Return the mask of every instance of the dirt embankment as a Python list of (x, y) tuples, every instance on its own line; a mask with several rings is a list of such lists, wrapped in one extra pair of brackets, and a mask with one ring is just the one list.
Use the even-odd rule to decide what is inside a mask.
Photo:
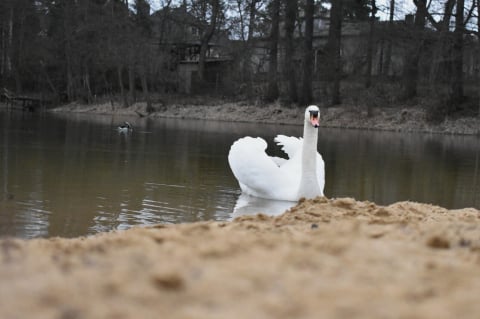
[(98, 234), (92, 237), (71, 239), (0, 240), (0, 318), (207, 318), (477, 318), (480, 311), (480, 211), (474, 209), (448, 210), (436, 206), (407, 202), (401, 202), (385, 207), (348, 198), (338, 199), (317, 198), (301, 202), (281, 216), (271, 217), (264, 215), (241, 217), (231, 222), (203, 222), (132, 229), (127, 231)]
[[(403, 108), (398, 107), (373, 108), (370, 116), (361, 108), (349, 106), (339, 106), (328, 108), (321, 108), (321, 126), (326, 127), (351, 128), (385, 130), (412, 132), (419, 132), (480, 135), (480, 118), (466, 117), (450, 118), (439, 124), (433, 124), (426, 121), (426, 112), (420, 108), (407, 107)], [(301, 124), (301, 117), (303, 113), (303, 109), (283, 107), (278, 104), (255, 105), (242, 102), (231, 103), (223, 102), (215, 102), (208, 105), (182, 103), (154, 104), (155, 112), (148, 116), (153, 117), (184, 118), (267, 123), (294, 124)], [(117, 107), (109, 103), (89, 105), (81, 105), (73, 103), (52, 110), (56, 112), (71, 112), (143, 116), (147, 116), (146, 106), (144, 103), (138, 103), (126, 108)]]

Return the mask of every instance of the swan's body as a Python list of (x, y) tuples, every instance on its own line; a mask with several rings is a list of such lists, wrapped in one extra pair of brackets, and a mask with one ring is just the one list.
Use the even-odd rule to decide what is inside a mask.
[(228, 156), (228, 160), (233, 173), (238, 181), (243, 192), (249, 195), (269, 199), (296, 201), (303, 197), (310, 198), (317, 196), (323, 196), (324, 182), (324, 163), (322, 157), (317, 151), (318, 129), (319, 110), (317, 106), (310, 106), (305, 110), (304, 132), (303, 139), (279, 135), (274, 139), (277, 144), (282, 146), (282, 150), (288, 155), (288, 159), (268, 156), (265, 152), (268, 144), (261, 138), (244, 137), (233, 143)]

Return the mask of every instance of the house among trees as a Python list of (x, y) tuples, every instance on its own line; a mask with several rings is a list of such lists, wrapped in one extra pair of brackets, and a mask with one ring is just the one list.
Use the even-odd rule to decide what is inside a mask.
[[(344, 22), (342, 28), (342, 56), (344, 60), (343, 70), (347, 73), (353, 73), (358, 67), (356, 64), (358, 59), (357, 57), (360, 51), (364, 51), (365, 47), (365, 38), (368, 33), (368, 23), (364, 21), (356, 21), (354, 22)], [(329, 11), (319, 8), (315, 12), (313, 23), (313, 38), (312, 45), (314, 58), (312, 67), (319, 79), (321, 77), (321, 73), (325, 66), (328, 62), (325, 56), (329, 33), (330, 23)], [(269, 37), (257, 38), (255, 44), (255, 52), (252, 58), (256, 63), (255, 70), (259, 70), (266, 73), (268, 69)], [(294, 36), (297, 46), (301, 46), (305, 31), (305, 21), (302, 13), (300, 15), (299, 22), (294, 31)], [(294, 58), (296, 66), (300, 68), (302, 59), (301, 50), (297, 50)], [(279, 60), (283, 61), (285, 52), (284, 41), (280, 41), (279, 46)], [(284, 23), (280, 22), (280, 39), (285, 38)], [(280, 66), (284, 65), (280, 61)]]
[[(178, 92), (189, 94), (194, 93), (209, 92), (216, 93), (226, 89), (223, 85), (224, 81), (224, 76), (229, 68), (231, 68), (232, 58), (227, 52), (229, 45), (228, 32), (225, 30), (218, 30), (212, 34), (208, 42), (204, 37), (205, 30), (208, 26), (203, 23), (187, 11), (184, 5), (174, 8), (165, 8), (153, 13), (150, 17), (152, 25), (152, 35), (153, 43), (157, 46), (159, 51), (164, 55), (169, 55), (169, 68), (176, 71), (176, 83), (170, 83)], [(202, 79), (199, 74), (202, 46), (202, 40), (205, 46), (204, 74)]]
[[(187, 11), (186, 7), (182, 6), (173, 8), (165, 8), (155, 12), (150, 16), (153, 41), (164, 54), (170, 54), (170, 65), (177, 73), (176, 82), (178, 91), (182, 93), (192, 93), (228, 91), (228, 81), (233, 70), (242, 69), (251, 74), (249, 81), (264, 81), (268, 71), (269, 44), (270, 40), (268, 36), (253, 38), (251, 48), (246, 48), (241, 41), (229, 40), (229, 32), (225, 30), (217, 30), (208, 43), (205, 62), (205, 72), (204, 79), (200, 80), (198, 74), (200, 56), (202, 23)], [(365, 37), (368, 33), (368, 22), (345, 22), (342, 29), (343, 44), (341, 49), (344, 60), (343, 70), (347, 73), (355, 72), (362, 64), (357, 58), (359, 51), (364, 50), (365, 44)], [(314, 19), (314, 33), (313, 42), (315, 75), (320, 79), (326, 63), (325, 50), (328, 41), (329, 25), (329, 11), (318, 6)], [(299, 43), (304, 36), (305, 28), (304, 20), (301, 14), (294, 36)], [(279, 47), (280, 73), (284, 55), (285, 49), (281, 40)], [(299, 70), (302, 58), (298, 49), (295, 64)], [(280, 22), (280, 36), (285, 37), (284, 23)], [(243, 54), (230, 54), (233, 52), (243, 52)], [(248, 55), (248, 62), (243, 58)], [(246, 50), (252, 50), (249, 55)], [(176, 86), (172, 83), (171, 87)]]

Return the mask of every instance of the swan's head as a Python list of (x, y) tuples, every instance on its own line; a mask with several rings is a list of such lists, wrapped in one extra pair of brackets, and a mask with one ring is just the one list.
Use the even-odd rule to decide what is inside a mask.
[(311, 105), (307, 107), (305, 113), (305, 121), (311, 124), (313, 127), (318, 128), (319, 126), (320, 112), (319, 108), (315, 105)]

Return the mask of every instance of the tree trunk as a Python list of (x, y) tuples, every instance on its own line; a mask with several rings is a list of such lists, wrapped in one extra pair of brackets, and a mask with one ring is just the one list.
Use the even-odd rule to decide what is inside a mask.
[(270, 102), (275, 101), (278, 97), (279, 93), (278, 88), (278, 74), (277, 70), (278, 66), (278, 50), (279, 28), (279, 20), (280, 4), (280, 0), (272, 0), (272, 22), (270, 38), (269, 66), (268, 75), (269, 73), (268, 84), (268, 89), (267, 93), (266, 100)]
[(450, 30), (450, 23), (454, 6), (455, 6), (456, 0), (448, 0), (445, 4), (444, 14), (442, 20), (434, 26), (438, 32), (437, 33), (437, 40), (433, 51), (432, 62), (433, 67), (431, 73), (430, 82), (435, 91), (438, 90), (444, 90), (443, 84), (451, 80), (452, 76), (452, 53), (451, 51), (453, 47), (452, 34)]
[(26, 35), (25, 24), (26, 16), (27, 16), (25, 4), (19, 4), (16, 9), (11, 11), (12, 16), (10, 30), (12, 47), (11, 45), (11, 62), (12, 72), (15, 80), (16, 88), (16, 92), (23, 92), (23, 81), (22, 77), (21, 70), (24, 64), (25, 56), (25, 41), (27, 34)]
[(256, 5), (259, 0), (250, 0), (249, 7), (249, 22), (247, 43), (245, 52), (243, 68), (243, 80), (246, 82), (248, 95), (251, 96), (253, 91), (253, 81), (252, 77), (253, 73), (252, 66), (252, 44), (256, 14)]
[(0, 8), (4, 10), (2, 14), (1, 31), (1, 47), (0, 74), (5, 78), (9, 76), (11, 72), (11, 57), (12, 53), (13, 31), (13, 6), (9, 9), (7, 14), (7, 4), (3, 3)]
[(388, 33), (387, 44), (383, 68), (383, 76), (388, 77), (390, 73), (391, 62), (392, 50), (392, 37), (394, 16), (395, 4), (395, 0), (390, 0), (389, 22), (388, 27)]
[(148, 114), (153, 113), (154, 110), (152, 106), (150, 97), (149, 92), (148, 85), (146, 68), (143, 66), (141, 66), (140, 69), (141, 83), (144, 96), (146, 103), (146, 111)]
[(237, 11), (239, 15), (238, 20), (239, 18), (240, 29), (239, 31), (240, 35), (240, 39), (242, 42), (246, 42), (245, 33), (246, 26), (245, 25), (245, 19), (243, 13), (243, 0), (236, 0), (236, 4), (237, 6), (236, 11)]
[(55, 97), (59, 97), (58, 90), (55, 86), (43, 63), (39, 63), (42, 67), (42, 75), (44, 79), (44, 80), (48, 85), (48, 86)]
[(122, 102), (123, 107), (128, 107), (128, 101), (123, 84), (123, 67), (119, 64), (118, 66), (117, 64), (117, 69), (118, 83), (120, 91)]
[(304, 48), (303, 71), (303, 77), (302, 94), (300, 99), (300, 103), (304, 105), (311, 105), (313, 98), (312, 90), (313, 66), (313, 33), (314, 11), (314, 0), (306, 0), (305, 9), (305, 27)]
[(13, 44), (13, 15), (14, 15), (13, 11), (13, 7), (12, 5), (10, 12), (10, 14), (8, 24), (8, 32), (7, 30), (8, 35), (7, 46), (8, 50), (6, 53), (6, 65), (7, 73), (10, 73), (12, 70), (12, 64)]
[[(480, 119), (480, 44), (478, 41), (477, 43), (477, 82), (478, 88), (477, 92), (478, 100), (478, 115), (477, 115)], [(480, 39), (480, 0), (477, 0), (477, 39)]]
[(199, 81), (203, 81), (205, 77), (205, 67), (207, 55), (208, 47), (208, 42), (201, 41), (200, 51), (199, 55), (198, 68), (198, 79)]
[[(7, 49), (6, 42), (6, 38), (5, 25), (3, 21), (2, 22), (0, 26), (1, 30), (0, 38), (1, 36), (1, 46), (0, 50), (1, 54), (0, 59), (0, 75), (3, 80), (4, 74), (5, 76), (6, 56), (6, 47)], [(4, 83), (0, 83), (1, 86)]]
[(417, 8), (415, 16), (414, 26), (412, 30), (413, 35), (412, 40), (408, 49), (404, 68), (404, 98), (409, 99), (415, 97), (417, 94), (418, 77), (419, 75), (418, 71), (420, 55), (422, 43), (422, 36), (425, 24), (426, 12), (427, 14), (425, 0), (418, 0)]
[(130, 61), (130, 63), (128, 69), (129, 86), (129, 90), (128, 105), (131, 105), (135, 103), (136, 101), (136, 95), (135, 80), (135, 76), (134, 67)]
[(463, 84), (463, 53), (464, 49), (463, 38), (465, 32), (464, 19), (464, 0), (457, 0), (457, 5), (455, 17), (455, 28), (454, 32), (453, 53), (452, 74), (451, 93), (450, 97), (451, 107), (449, 108), (449, 112), (454, 111), (462, 102), (464, 93)]
[(247, 41), (251, 41), (253, 37), (254, 29), (256, 14), (256, 5), (259, 0), (250, 0), (249, 11), (249, 23), (248, 36)]
[(294, 50), (295, 46), (294, 39), (294, 31), (296, 18), (297, 6), (297, 0), (286, 0), (285, 25), (285, 75), (288, 85), (288, 101), (291, 103), (296, 103), (298, 100), (297, 89), (297, 85), (295, 73), (294, 56)]
[(331, 93), (331, 105), (335, 105), (340, 104), (340, 84), (342, 71), (341, 54), (341, 38), (342, 22), (343, 0), (333, 0), (331, 10), (331, 18), (327, 45), (329, 66), (329, 76), (332, 80)]
[(87, 66), (85, 66), (84, 81), (84, 88), (86, 96), (87, 104), (91, 104), (93, 100), (93, 96), (92, 94), (90, 82), (90, 78), (89, 71)]
[(216, 29), (216, 27), (220, 6), (219, 0), (212, 0), (212, 13), (210, 23), (207, 29), (203, 34), (201, 38), (200, 49), (199, 61), (198, 66), (198, 76), (200, 81), (203, 81), (205, 77), (205, 68), (206, 60), (208, 49), (208, 45)]
[(371, 0), (372, 9), (371, 13), (369, 29), (369, 33), (367, 51), (367, 58), (366, 56), (367, 61), (366, 80), (365, 85), (368, 89), (371, 85), (372, 70), (373, 58), (374, 35), (375, 19), (376, 9), (376, 5), (375, 0)]
[(158, 38), (159, 44), (163, 44), (164, 41), (167, 22), (171, 13), (170, 8), (172, 0), (167, 0), (165, 4), (162, 9), (161, 21), (159, 29), (160, 33)]
[(64, 34), (65, 38), (64, 41), (64, 45), (66, 64), (66, 82), (67, 80), (66, 88), (66, 92), (68, 101), (73, 101), (76, 97), (76, 90), (74, 80), (73, 69), (72, 71), (73, 66), (72, 65), (73, 55), (71, 34), (72, 34), (69, 22), (71, 13), (70, 1), (66, 1), (64, 12)]

